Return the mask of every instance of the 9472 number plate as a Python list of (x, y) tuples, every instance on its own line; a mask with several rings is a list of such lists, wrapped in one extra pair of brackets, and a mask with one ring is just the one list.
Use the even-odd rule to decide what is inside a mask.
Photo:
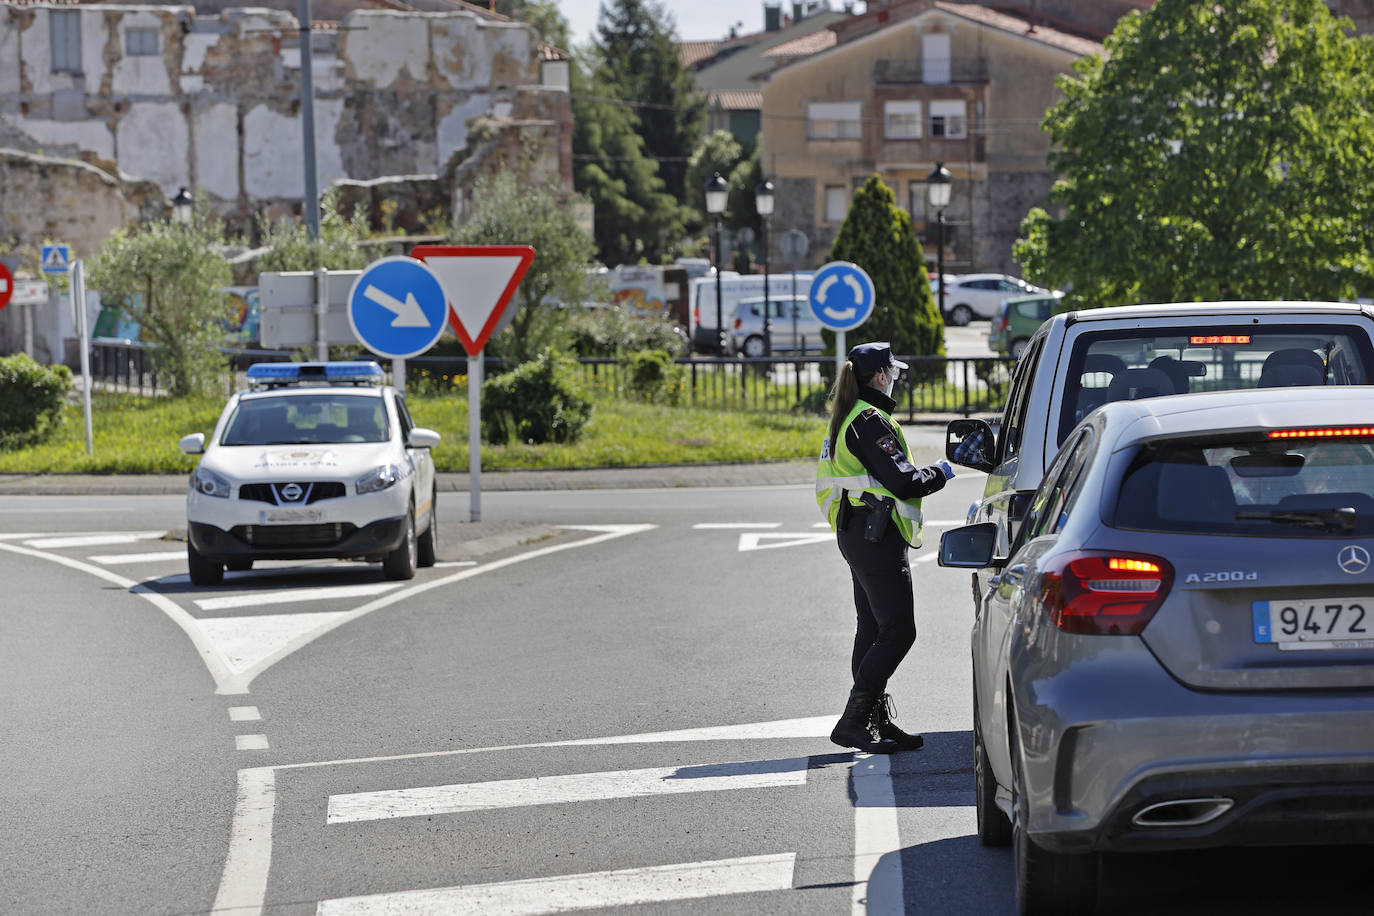
[(1254, 602), (1252, 606), (1254, 641), (1258, 643), (1274, 643), (1282, 650), (1361, 648), (1374, 648), (1374, 598), (1315, 598), (1280, 601)]

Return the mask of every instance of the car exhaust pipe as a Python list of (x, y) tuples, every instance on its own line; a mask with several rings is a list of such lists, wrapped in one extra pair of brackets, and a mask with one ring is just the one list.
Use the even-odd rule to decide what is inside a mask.
[(1234, 800), (1222, 797), (1171, 800), (1148, 805), (1135, 814), (1131, 822), (1137, 826), (1147, 828), (1162, 827), (1189, 827), (1205, 824), (1219, 817), (1233, 807)]

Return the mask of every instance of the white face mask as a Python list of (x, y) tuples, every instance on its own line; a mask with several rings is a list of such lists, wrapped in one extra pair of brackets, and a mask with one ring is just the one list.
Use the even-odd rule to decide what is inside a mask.
[(895, 386), (896, 378), (896, 374), (890, 370), (885, 370), (881, 373), (884, 379), (884, 386), (883, 390), (884, 394), (890, 397)]

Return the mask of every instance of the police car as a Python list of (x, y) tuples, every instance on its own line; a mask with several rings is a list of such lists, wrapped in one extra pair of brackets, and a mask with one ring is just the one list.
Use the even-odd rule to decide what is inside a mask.
[(247, 372), (249, 388), (231, 396), (208, 441), (202, 432), (183, 437), (178, 445), (185, 454), (202, 456), (189, 481), (187, 557), (191, 582), (201, 586), (221, 583), (225, 570), (248, 570), (259, 559), (350, 558), (382, 563), (387, 579), (412, 579), (417, 566), (431, 566), (436, 560), (437, 530), (435, 475), (430, 450), (441, 442), (438, 432), (414, 426), (401, 393), (384, 384), (382, 368), (374, 361), (254, 364)]

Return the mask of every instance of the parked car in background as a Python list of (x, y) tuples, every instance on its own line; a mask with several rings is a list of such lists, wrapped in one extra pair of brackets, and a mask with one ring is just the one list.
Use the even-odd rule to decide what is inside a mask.
[(1050, 318), (1063, 293), (1051, 293), (1014, 297), (1004, 300), (997, 316), (991, 322), (988, 339), (990, 349), (1002, 355), (1019, 359), (1030, 338), (1043, 322)]
[[(811, 309), (808, 299), (803, 296), (770, 297), (767, 303), (772, 318), (771, 337), (772, 349), (775, 354), (818, 353), (823, 349), (822, 326)], [(734, 351), (748, 357), (755, 358), (767, 355), (764, 321), (765, 300), (761, 297), (743, 299), (736, 303), (730, 324), (731, 346)]]
[[(718, 281), (715, 276), (701, 278), (691, 281), (692, 327), (692, 345), (696, 352), (721, 356), (721, 338), (716, 321), (716, 293), (718, 283), (721, 291), (721, 319), (725, 324), (724, 346), (728, 350), (730, 346), (729, 328), (736, 304), (745, 298), (763, 298), (765, 278), (762, 274), (741, 275), (732, 271), (721, 271)], [(768, 278), (770, 297), (792, 298), (793, 273), (774, 273)], [(795, 296), (803, 298), (809, 294), (812, 272), (798, 272), (795, 276)]]
[(1073, 428), (1029, 500), (1026, 515), (1009, 547), (998, 547), (996, 524), (982, 523), (948, 531), (938, 556), (942, 566), (995, 569), (972, 628), (974, 773), (978, 836), (985, 845), (1012, 845), (1020, 913), (1087, 913), (1096, 907), (1100, 854), (1247, 845), (1367, 844), (1374, 840), (1374, 702), (1374, 408), (1366, 388), (1321, 385), (1167, 396), (1107, 403)]
[[(1046, 294), (1050, 292), (1009, 275), (985, 273), (954, 276), (946, 275), (947, 282), (944, 296), (943, 307), (946, 323), (955, 326), (964, 326), (977, 319), (990, 320), (997, 316), (1002, 302), (1010, 297), (1034, 294)], [(940, 305), (939, 284), (932, 280), (932, 292)]]
[(242, 572), (261, 559), (351, 558), (381, 563), (387, 579), (412, 579), (417, 566), (433, 566), (438, 544), (436, 480), (430, 450), (441, 442), (438, 432), (413, 425), (402, 392), (383, 384), (383, 369), (374, 361), (317, 363), (259, 363), (248, 368), (249, 389), (231, 395), (208, 441), (202, 432), (183, 437), (178, 445), (184, 454), (202, 456), (190, 478), (187, 502), (189, 578), (197, 586), (219, 584), (226, 568)]

